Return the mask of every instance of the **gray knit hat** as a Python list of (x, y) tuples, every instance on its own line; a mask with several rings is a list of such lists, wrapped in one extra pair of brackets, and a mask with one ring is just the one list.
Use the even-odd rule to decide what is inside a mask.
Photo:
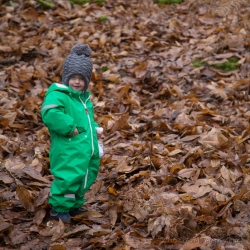
[(84, 93), (87, 89), (91, 78), (93, 66), (92, 60), (89, 57), (92, 51), (91, 51), (90, 47), (86, 44), (76, 44), (71, 50), (70, 54), (67, 56), (65, 60), (63, 65), (62, 76), (62, 83), (68, 85), (70, 77), (77, 74), (82, 76), (85, 82)]

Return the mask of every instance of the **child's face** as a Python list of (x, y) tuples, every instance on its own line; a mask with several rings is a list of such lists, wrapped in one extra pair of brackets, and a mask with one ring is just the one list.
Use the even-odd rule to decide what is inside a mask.
[(69, 85), (73, 90), (82, 91), (84, 90), (85, 83), (83, 77), (80, 75), (74, 75), (70, 77), (69, 81)]

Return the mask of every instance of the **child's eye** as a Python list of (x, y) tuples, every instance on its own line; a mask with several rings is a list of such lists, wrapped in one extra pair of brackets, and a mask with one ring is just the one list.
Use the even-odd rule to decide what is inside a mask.
[(78, 75), (74, 75), (70, 78), (75, 79), (83, 80), (83, 77)]

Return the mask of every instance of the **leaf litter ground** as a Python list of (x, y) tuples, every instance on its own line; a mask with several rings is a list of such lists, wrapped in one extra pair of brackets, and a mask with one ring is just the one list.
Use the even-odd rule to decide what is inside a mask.
[[(119, 249), (249, 249), (249, 225), (250, 218), (248, 203), (250, 198), (249, 175), (250, 152), (249, 119), (250, 112), (249, 95), (250, 80), (249, 73), (249, 33), (245, 25), (240, 26), (239, 15), (233, 12), (225, 18), (211, 15), (209, 5), (202, 4), (191, 10), (189, 0), (175, 6), (157, 5), (150, 1), (107, 1), (102, 4), (93, 3), (72, 6), (66, 1), (57, 0), (55, 9), (42, 10), (35, 1), (3, 2), (0, 8), (0, 68), (0, 245), (0, 249)], [(51, 82), (59, 82), (63, 60), (75, 43), (88, 43), (93, 51), (94, 72), (90, 86), (96, 111), (96, 119), (104, 129), (103, 141), (105, 148), (105, 154), (101, 162), (101, 168), (97, 181), (86, 195), (88, 212), (82, 216), (75, 217), (70, 225), (50, 220), (47, 199), (53, 177), (50, 172), (48, 155), (50, 143), (48, 132), (41, 121), (40, 108), (45, 93)], [(238, 70), (226, 72), (207, 66), (221, 63), (232, 58), (238, 58)], [(194, 68), (192, 63), (197, 60), (206, 62), (205, 66)], [(241, 11), (241, 19), (249, 14), (249, 7)]]

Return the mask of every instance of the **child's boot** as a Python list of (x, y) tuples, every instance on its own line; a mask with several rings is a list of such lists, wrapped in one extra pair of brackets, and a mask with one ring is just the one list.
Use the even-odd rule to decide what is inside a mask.
[(53, 219), (59, 221), (59, 219), (63, 220), (61, 221), (65, 223), (70, 223), (71, 218), (69, 214), (70, 213), (62, 213), (56, 212), (56, 211), (52, 209), (50, 212), (50, 216), (52, 220)]

